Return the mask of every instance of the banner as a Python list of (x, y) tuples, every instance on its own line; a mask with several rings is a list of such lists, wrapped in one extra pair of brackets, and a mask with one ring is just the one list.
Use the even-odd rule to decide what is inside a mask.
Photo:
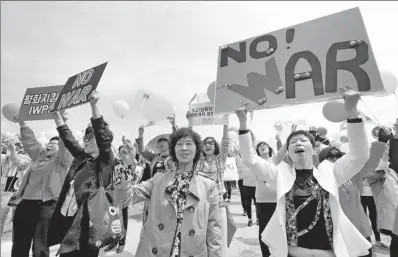
[[(359, 117), (362, 118), (364, 123), (371, 123), (377, 126), (378, 126), (378, 123), (376, 122), (368, 116), (362, 112), (360, 111), (358, 111)], [(347, 122), (346, 120), (342, 122), (340, 126), (340, 131), (346, 130), (347, 128)]]
[(189, 113), (188, 117), (192, 118), (191, 119), (191, 124), (192, 126), (213, 125), (228, 125), (229, 123), (229, 119), (228, 115), (224, 115), (220, 117), (216, 116), (214, 116), (214, 107), (212, 103), (210, 102), (203, 102), (205, 103), (201, 103), (191, 104), (189, 107)]
[(73, 76), (68, 79), (60, 94), (60, 97), (56, 100), (54, 111), (58, 111), (64, 109), (72, 108), (89, 102), (88, 98), (92, 91), (96, 90), (100, 80), (107, 65), (107, 62), (98, 66), (97, 66)]
[(234, 157), (228, 157), (225, 166), (226, 168), (224, 174), (224, 181), (235, 181), (239, 180), (238, 170), (237, 167), (236, 162)]
[(272, 108), (341, 98), (341, 93), (339, 89), (347, 85), (364, 95), (383, 91), (384, 89), (381, 78), (359, 8), (354, 8), (249, 39), (243, 40), (219, 47), (219, 55), (216, 85), (208, 97), (215, 100), (215, 113), (231, 113), (243, 105), (246, 105), (248, 110), (254, 110)]
[(19, 112), (19, 116), (20, 120), (24, 121), (41, 120), (47, 120), (52, 119), (49, 110), (53, 108), (64, 86), (51, 86), (47, 87), (28, 88), (25, 93)]

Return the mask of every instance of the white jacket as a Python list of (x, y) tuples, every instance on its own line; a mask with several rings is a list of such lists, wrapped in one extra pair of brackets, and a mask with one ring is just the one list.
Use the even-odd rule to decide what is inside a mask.
[[(329, 192), (330, 196), (330, 206), (333, 225), (333, 249), (336, 257), (356, 257), (361, 255), (365, 255), (372, 246), (361, 234), (349, 220), (343, 212), (339, 202), (338, 188), (362, 169), (369, 157), (369, 149), (366, 134), (363, 123), (349, 123), (347, 129), (349, 140), (349, 150), (347, 154), (334, 163), (327, 161), (322, 162), (318, 168), (313, 167), (313, 174), (323, 189)], [(294, 169), (284, 162), (277, 166), (272, 164), (256, 155), (252, 147), (250, 134), (239, 135), (241, 155), (244, 162), (255, 175), (263, 179), (277, 190), (277, 207), (270, 221), (262, 234), (262, 239), (269, 247), (272, 257), (284, 257), (288, 255), (288, 247), (285, 222), (286, 218), (285, 195), (292, 187), (296, 178), (296, 173)]]

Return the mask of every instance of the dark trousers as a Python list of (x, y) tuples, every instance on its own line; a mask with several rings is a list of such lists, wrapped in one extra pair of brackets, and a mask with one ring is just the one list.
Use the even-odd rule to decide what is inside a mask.
[[(126, 231), (127, 231), (128, 221), (128, 207), (124, 207), (122, 210), (123, 224)], [(120, 240), (119, 244), (121, 245), (125, 245), (126, 237), (122, 237), (124, 238)]]
[(247, 186), (243, 186), (244, 194), (245, 200), (244, 198), (245, 205), (245, 209), (247, 212), (248, 218), (251, 219), (252, 219), (252, 199), (256, 204), (255, 193), (256, 187)]
[(243, 210), (244, 211), (246, 211), (245, 206), (245, 204), (244, 199), (245, 201), (243, 186), (243, 179), (239, 179), (241, 180), (238, 180), (238, 185), (240, 193), (241, 202)]
[(271, 218), (276, 208), (276, 203), (256, 203), (256, 208), (257, 216), (259, 223), (259, 239), (262, 255), (264, 257), (269, 257), (270, 253), (268, 247), (261, 239), (261, 235)]
[(392, 238), (390, 246), (390, 257), (394, 257), (398, 256), (398, 235), (392, 234), (391, 237)]
[(225, 187), (227, 192), (225, 193), (223, 198), (225, 199), (223, 200), (227, 199), (231, 199), (232, 183), (234, 181), (225, 181), (224, 184)]
[(32, 245), (33, 257), (49, 257), (49, 248), (47, 245), (47, 234), (50, 220), (56, 206), (56, 200), (52, 200), (45, 202), (34, 200), (23, 200), (17, 205), (13, 221), (13, 243), (11, 257), (29, 257), (29, 252)]
[(372, 229), (375, 236), (376, 241), (380, 241), (381, 240), (380, 235), (377, 228), (377, 212), (376, 207), (373, 196), (361, 196), (361, 202), (363, 207), (366, 214), (368, 214), (367, 210), (369, 210), (369, 216), (371, 223)]
[(88, 243), (89, 241), (89, 219), (87, 214), (87, 208), (85, 208), (81, 223), (80, 237), (78, 242), (79, 246), (79, 250), (73, 251), (74, 252), (62, 253), (61, 252), (60, 257), (98, 257), (99, 255), (99, 249), (94, 249), (90, 247)]

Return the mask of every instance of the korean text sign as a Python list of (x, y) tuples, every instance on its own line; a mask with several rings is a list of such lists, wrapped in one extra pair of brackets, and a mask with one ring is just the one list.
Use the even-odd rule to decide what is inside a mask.
[(245, 104), (249, 110), (264, 109), (341, 98), (341, 93), (339, 89), (347, 85), (362, 94), (372, 94), (372, 92), (380, 92), (384, 89), (376, 62), (359, 8), (354, 8), (259, 36), (220, 47), (219, 54), (218, 67), (215, 93), (215, 98), (209, 97), (215, 101), (215, 113), (231, 113)]
[(69, 78), (66, 83), (55, 105), (54, 111), (71, 108), (89, 102), (89, 97), (92, 91), (96, 90), (108, 62), (105, 63), (82, 72)]
[(43, 120), (52, 119), (52, 118), (49, 112), (54, 106), (58, 98), (60, 93), (64, 86), (50, 86), (48, 87), (44, 87), (28, 88), (25, 93), (21, 106), (19, 113), (20, 120), (24, 121), (39, 120)]
[(204, 103), (200, 103), (190, 104), (189, 109), (189, 116), (191, 121), (191, 125), (193, 126), (212, 125), (228, 125), (229, 123), (228, 115), (224, 115), (221, 117), (214, 116), (214, 106), (212, 102), (202, 102)]

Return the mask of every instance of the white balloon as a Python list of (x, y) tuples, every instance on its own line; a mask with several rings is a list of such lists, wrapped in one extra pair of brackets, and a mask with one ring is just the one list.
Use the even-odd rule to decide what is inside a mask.
[(130, 109), (129, 105), (126, 101), (122, 100), (115, 100), (113, 104), (113, 109), (117, 116), (121, 117), (121, 118), (125, 117), (128, 113)]
[[(139, 109), (142, 105), (141, 113), (140, 111), (140, 116), (144, 119), (158, 122), (159, 121), (166, 120), (168, 116), (174, 113), (174, 107), (173, 103), (162, 96), (156, 94), (151, 92), (145, 91), (140, 91), (134, 96), (134, 101), (140, 104)], [(148, 95), (149, 97), (144, 100), (144, 95)]]
[(329, 144), (331, 144), (331, 146), (336, 147), (337, 149), (341, 149), (339, 148), (341, 147), (343, 143), (340, 141), (333, 141)]
[(398, 80), (396, 76), (392, 73), (387, 71), (383, 71), (382, 73), (381, 71), (381, 77), (385, 90), (385, 92), (379, 93), (372, 96), (379, 97), (384, 97), (389, 95), (395, 92), (397, 88), (398, 84)]
[(346, 131), (342, 131), (340, 137), (340, 141), (344, 144), (349, 142), (349, 139)]

